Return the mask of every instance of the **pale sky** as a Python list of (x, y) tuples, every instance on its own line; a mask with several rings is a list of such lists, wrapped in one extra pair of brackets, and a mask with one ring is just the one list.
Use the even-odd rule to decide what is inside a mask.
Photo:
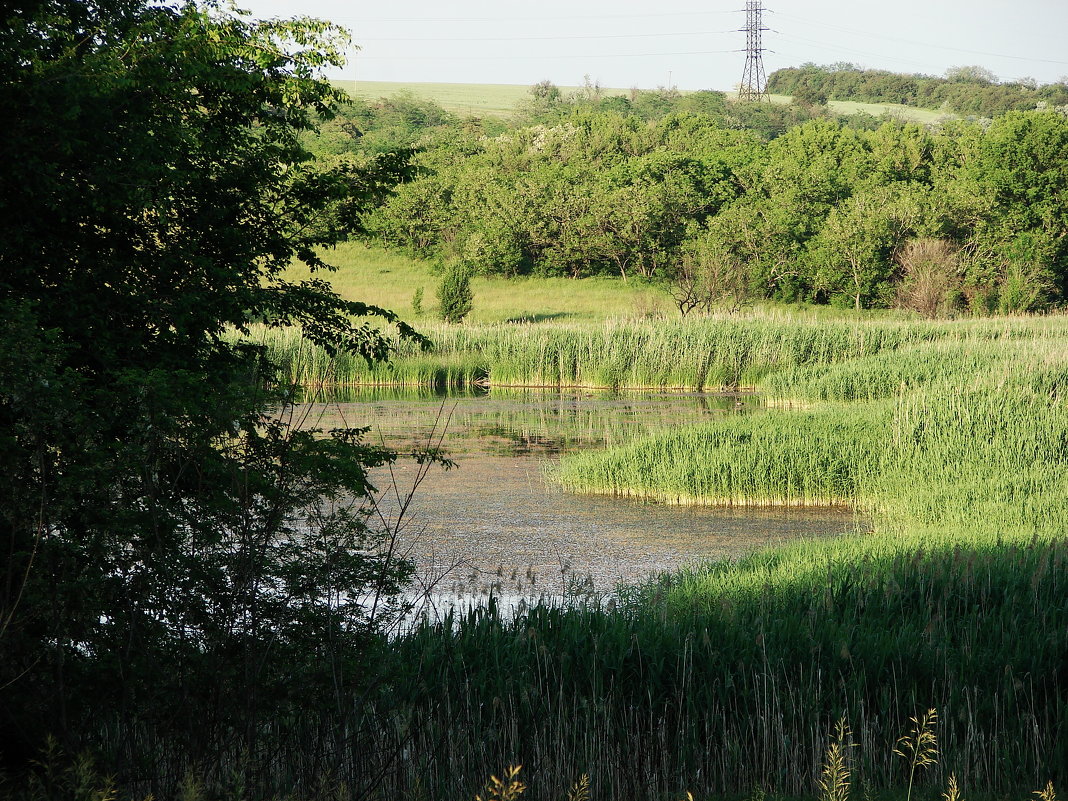
[[(378, 81), (531, 84), (548, 79), (560, 85), (581, 85), (584, 74), (607, 88), (649, 88), (671, 84), (681, 89), (731, 90), (740, 80), (745, 60), (744, 0), (664, 0), (652, 4), (621, 0), (542, 0), (525, 4), (511, 0), (379, 0), (373, 3), (344, 0), (237, 0), (256, 17), (317, 16), (347, 27), (361, 49), (343, 73), (329, 77)], [(1027, 76), (1047, 84), (1068, 75), (1068, 0), (905, 0), (838, 2), (831, 0), (764, 0), (764, 64), (766, 72), (811, 61), (820, 64), (846, 60), (868, 68), (941, 75), (951, 66), (979, 64), (1007, 81)]]

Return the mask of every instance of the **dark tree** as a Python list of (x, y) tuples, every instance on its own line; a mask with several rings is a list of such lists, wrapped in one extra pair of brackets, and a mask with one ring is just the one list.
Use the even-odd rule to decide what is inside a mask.
[(362, 165), (339, 160), (327, 171), (311, 162), (300, 141), (317, 119), (329, 119), (339, 96), (317, 73), (341, 60), (344, 32), (316, 20), (254, 23), (217, 6), (143, 0), (19, 0), (5, 5), (0, 26), (0, 113), (7, 122), (0, 143), (0, 480), (0, 721), (3, 759), (16, 770), (52, 735), (69, 751), (93, 746), (122, 775), (164, 790), (192, 766), (206, 779), (241, 762), (255, 782), (288, 733), (302, 726), (318, 732), (312, 762), (326, 772), (341, 735), (342, 711), (356, 684), (379, 617), (406, 572), (366, 519), (367, 469), (393, 456), (362, 444), (359, 429), (315, 435), (286, 413), (287, 393), (262, 350), (238, 341), (251, 324), (298, 325), (319, 344), (384, 359), (388, 348), (376, 328), (355, 318), (393, 314), (339, 298), (322, 279), (288, 283), (282, 273), (293, 258), (327, 270), (315, 251), (361, 225), (361, 213), (405, 173), (404, 158), (386, 154)]

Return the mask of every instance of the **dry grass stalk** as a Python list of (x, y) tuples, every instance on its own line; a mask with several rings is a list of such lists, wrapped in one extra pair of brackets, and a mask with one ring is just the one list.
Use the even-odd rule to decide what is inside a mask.
[(914, 717), (910, 718), (913, 724), (909, 733), (900, 737), (892, 752), (909, 762), (909, 785), (906, 801), (911, 801), (911, 794), (917, 770), (937, 764), (939, 753), (935, 728), (938, 722), (937, 710), (932, 708), (918, 718)]
[(522, 765), (514, 765), (509, 767), (505, 773), (505, 778), (501, 779), (494, 775), (491, 776), (486, 788), (486, 796), (476, 795), (474, 801), (516, 801), (527, 788), (518, 778)]
[(960, 793), (955, 774), (951, 774), (948, 781), (947, 790), (942, 795), (943, 801), (964, 801)]
[(820, 801), (848, 801), (850, 788), (849, 751), (856, 745), (851, 741), (852, 733), (844, 717), (837, 720), (834, 736), (827, 749), (819, 783), (820, 793)]
[(583, 774), (572, 786), (568, 791), (567, 801), (590, 801), (590, 780), (588, 774)]

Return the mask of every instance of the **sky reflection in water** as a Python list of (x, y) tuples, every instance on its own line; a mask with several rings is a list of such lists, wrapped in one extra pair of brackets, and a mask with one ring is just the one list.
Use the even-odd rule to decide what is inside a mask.
[[(444, 397), (425, 393), (369, 390), (343, 401), (308, 406), (308, 424), (322, 427), (373, 425), (372, 440), (402, 451), (414, 451), (435, 435), (459, 466), (453, 470), (432, 469), (413, 497), (402, 534), (403, 547), (416, 561), (423, 581), (437, 581), (435, 595), (475, 596), (491, 589), (507, 596), (560, 595), (569, 583), (609, 592), (620, 579), (630, 581), (705, 559), (736, 557), (753, 550), (799, 538), (834, 535), (854, 529), (858, 521), (849, 509), (759, 509), (670, 506), (612, 497), (567, 495), (544, 478), (544, 467), (564, 452), (622, 442), (642, 434), (710, 419), (718, 415), (763, 413), (755, 397), (688, 394), (618, 394), (576, 391), (515, 390)], [(391, 473), (376, 470), (373, 480), (382, 492), (381, 508), (391, 516), (411, 488), (419, 468), (410, 460), (401, 460)]]

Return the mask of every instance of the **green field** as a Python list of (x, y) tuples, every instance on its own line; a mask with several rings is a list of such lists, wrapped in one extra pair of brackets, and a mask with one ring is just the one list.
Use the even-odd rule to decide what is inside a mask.
[[(629, 317), (668, 312), (671, 308), (670, 299), (663, 291), (637, 281), (625, 282), (612, 278), (574, 280), (563, 278), (530, 278), (512, 279), (490, 276), (477, 276), (473, 279), (474, 307), (469, 319), (472, 323), (535, 322), (549, 320), (580, 322), (593, 322), (616, 317)], [(340, 269), (326, 277), (343, 297), (386, 307), (417, 326), (436, 320), (437, 300), (435, 294), (440, 278), (429, 263), (410, 258), (401, 253), (352, 242), (342, 244), (324, 254), (326, 261)], [(412, 298), (418, 288), (423, 290), (423, 316), (415, 316), (412, 307)], [(297, 280), (310, 276), (306, 267), (294, 266), (287, 273), (288, 279)]]
[[(409, 92), (418, 97), (433, 101), (448, 111), (463, 116), (508, 116), (514, 111), (517, 103), (529, 97), (530, 86), (505, 84), (468, 84), (421, 82), (332, 81), (334, 84), (357, 97), (368, 100), (391, 96), (400, 92)], [(631, 90), (601, 88), (603, 95), (627, 95)], [(561, 86), (561, 91), (567, 94), (582, 91), (580, 86)]]
[[(507, 116), (514, 112), (517, 104), (529, 96), (530, 87), (525, 85), (437, 83), (429, 82), (383, 82), (334, 80), (335, 85), (355, 96), (367, 100), (391, 96), (400, 92), (409, 92), (417, 97), (433, 101), (448, 111), (463, 116)], [(943, 112), (894, 104), (880, 104), (832, 100), (827, 104), (834, 112), (845, 115), (865, 113), (875, 116), (887, 115), (896, 119), (931, 124), (954, 115)], [(608, 96), (628, 96), (631, 89), (601, 88), (601, 94)], [(770, 102), (784, 104), (791, 102), (791, 97), (783, 95), (768, 95)], [(583, 87), (562, 85), (561, 90), (566, 94), (581, 92)], [(736, 98), (736, 91), (727, 91), (728, 98)]]
[[(602, 323), (609, 320), (643, 318), (678, 318), (679, 314), (667, 293), (656, 285), (634, 278), (625, 282), (613, 277), (576, 279), (532, 276), (514, 279), (480, 275), (473, 277), (474, 307), (466, 322), (476, 324), (531, 322)], [(410, 257), (400, 252), (355, 242), (345, 242), (322, 254), (326, 262), (338, 268), (335, 273), (317, 273), (316, 277), (325, 278), (342, 297), (388, 308), (418, 327), (437, 325), (437, 303), (435, 292), (441, 278), (431, 263)], [(746, 314), (816, 320), (894, 319), (907, 318), (904, 313), (884, 310), (857, 312), (851, 309), (809, 304), (780, 304), (762, 300), (747, 308)], [(300, 264), (290, 267), (285, 276), (290, 280), (303, 280), (310, 276), (308, 269)], [(423, 289), (422, 314), (417, 316), (412, 309), (412, 298), (419, 287)]]

